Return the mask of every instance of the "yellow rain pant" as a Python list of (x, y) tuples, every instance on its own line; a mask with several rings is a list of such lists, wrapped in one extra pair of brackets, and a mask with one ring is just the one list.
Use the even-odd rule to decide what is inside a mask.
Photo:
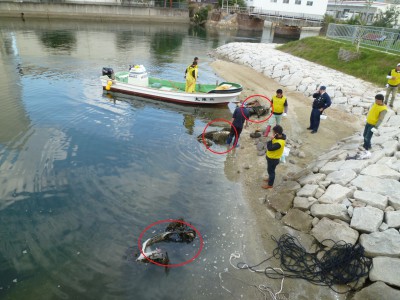
[[(191, 66), (187, 68), (189, 69), (188, 70), (186, 74), (186, 81), (185, 92), (191, 93), (195, 92), (197, 75), (197, 67), (193, 67)], [(193, 75), (194, 72), (194, 77)]]

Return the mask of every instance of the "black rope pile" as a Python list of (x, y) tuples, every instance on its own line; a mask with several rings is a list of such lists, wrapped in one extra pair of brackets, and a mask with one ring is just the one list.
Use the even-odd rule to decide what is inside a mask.
[[(372, 266), (372, 259), (365, 257), (364, 253), (364, 249), (360, 244), (354, 245), (342, 241), (336, 242), (332, 240), (325, 240), (317, 246), (315, 253), (309, 253), (304, 249), (296, 238), (288, 234), (281, 236), (278, 241), (274, 236), (271, 237), (277, 244), (272, 256), (253, 266), (249, 266), (242, 262), (237, 264), (238, 269), (249, 269), (255, 272), (260, 272), (256, 268), (272, 258), (280, 259), (280, 268), (285, 272), (283, 273), (271, 267), (266, 267), (263, 272), (269, 278), (275, 279), (290, 278), (299, 278), (304, 279), (316, 285), (327, 286), (336, 292), (338, 292), (332, 287), (337, 284), (341, 285), (352, 283), (353, 288), (357, 284), (360, 279), (368, 274)], [(322, 243), (326, 241), (330, 241), (334, 245), (330, 248), (326, 248)]]

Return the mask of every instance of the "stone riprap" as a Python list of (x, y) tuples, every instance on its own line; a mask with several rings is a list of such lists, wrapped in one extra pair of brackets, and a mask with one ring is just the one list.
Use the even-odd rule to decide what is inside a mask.
[[(320, 242), (327, 238), (336, 241), (342, 240), (354, 244), (359, 243), (364, 247), (366, 257), (380, 257), (376, 262), (381, 262), (370, 275), (370, 281), (382, 281), (391, 285), (399, 285), (398, 281), (392, 279), (392, 275), (382, 275), (386, 274), (396, 274), (397, 270), (389, 263), (398, 261), (385, 260), (385, 258), (395, 258), (400, 259), (400, 179), (399, 175), (400, 157), (400, 131), (400, 123), (388, 122), (393, 116), (386, 118), (379, 130), (381, 134), (377, 143), (372, 139), (373, 147), (369, 158), (361, 159), (364, 151), (344, 146), (359, 138), (361, 146), (361, 132), (340, 141), (329, 151), (309, 166), (309, 173), (297, 180), (301, 187), (294, 197), (293, 207), (310, 214), (313, 218), (311, 234)], [(382, 137), (383, 132), (388, 132), (389, 137)], [(324, 190), (322, 194), (317, 193), (318, 188)], [(344, 147), (348, 149), (343, 152)]]
[[(300, 92), (309, 97), (315, 92), (318, 86), (323, 85), (327, 86), (327, 92), (331, 97), (333, 101), (332, 106), (340, 108), (355, 115), (361, 115), (365, 114), (374, 100), (376, 93), (385, 93), (385, 88), (376, 86), (372, 84), (341, 72), (325, 67), (291, 55), (275, 49), (276, 45), (272, 44), (234, 43), (230, 43), (220, 47), (215, 50), (215, 56), (236, 63), (248, 66), (252, 68), (266, 76), (275, 80), (287, 89)], [(397, 109), (398, 105), (395, 101), (395, 106)]]
[[(395, 101), (395, 110), (388, 110), (383, 123), (379, 128), (379, 133), (373, 135), (371, 153), (369, 157), (363, 157), (364, 152), (359, 148), (363, 143), (362, 131), (340, 141), (329, 151), (323, 154), (298, 176), (292, 177), (300, 185), (291, 197), (291, 207), (286, 206), (283, 215), (287, 210), (288, 217), (282, 217), (287, 225), (302, 231), (309, 231), (317, 240), (329, 246), (326, 241), (332, 240), (337, 242), (341, 240), (353, 244), (359, 243), (364, 247), (366, 256), (374, 258), (374, 268), (370, 275), (370, 281), (382, 281), (390, 285), (399, 287), (400, 253), (400, 144), (400, 115), (396, 114), (400, 101)], [(301, 92), (307, 97), (311, 96), (319, 85), (327, 85), (327, 92), (332, 97), (333, 106), (353, 114), (365, 115), (373, 101), (376, 93), (384, 93), (384, 89), (356, 78), (274, 49), (274, 44), (229, 43), (214, 50), (218, 57), (240, 64), (251, 67), (266, 76), (274, 79), (287, 89)], [(301, 222), (295, 221), (299, 215)], [(299, 225), (304, 221), (304, 226)]]

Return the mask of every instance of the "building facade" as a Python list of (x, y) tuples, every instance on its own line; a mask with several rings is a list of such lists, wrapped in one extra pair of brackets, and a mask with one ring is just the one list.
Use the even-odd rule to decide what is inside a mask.
[(322, 19), (326, 12), (328, 3), (328, 0), (246, 0), (247, 6), (250, 7), (254, 7), (254, 11), (260, 9), (267, 11), (276, 12), (283, 15), (290, 15), (297, 16), (303, 15), (308, 16), (306, 15), (314, 16), (318, 18)]
[(374, 20), (377, 15), (386, 10), (393, 5), (390, 1), (379, 1), (357, 0), (349, 1), (333, 0), (329, 0), (327, 10), (327, 14), (331, 15), (336, 18), (345, 21), (349, 20), (357, 16), (361, 19), (366, 21), (366, 24), (371, 24)]

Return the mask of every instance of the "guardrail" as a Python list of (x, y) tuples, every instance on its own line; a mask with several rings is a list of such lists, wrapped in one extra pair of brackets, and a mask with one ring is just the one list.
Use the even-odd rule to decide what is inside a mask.
[(378, 49), (388, 52), (392, 51), (396, 52), (400, 52), (400, 34), (397, 30), (385, 28), (365, 26), (357, 26), (353, 25), (337, 24), (331, 23), (328, 27), (326, 37), (331, 39), (348, 41), (352, 43), (357, 44), (364, 47)]
[(256, 7), (247, 7), (225, 6), (220, 9), (221, 11), (225, 11), (229, 13), (233, 12), (240, 13), (244, 13), (262, 18), (268, 17), (283, 18), (289, 19), (302, 20), (321, 23), (323, 20), (323, 16), (313, 14), (295, 13), (282, 11), (278, 11), (268, 10)]
[(47, 0), (0, 0), (0, 2), (5, 3), (29, 3), (52, 4), (70, 4), (103, 5), (118, 6), (141, 7), (176, 8), (183, 9), (187, 9), (188, 5), (187, 0), (175, 0), (173, 1), (165, 0), (106, 0)]

